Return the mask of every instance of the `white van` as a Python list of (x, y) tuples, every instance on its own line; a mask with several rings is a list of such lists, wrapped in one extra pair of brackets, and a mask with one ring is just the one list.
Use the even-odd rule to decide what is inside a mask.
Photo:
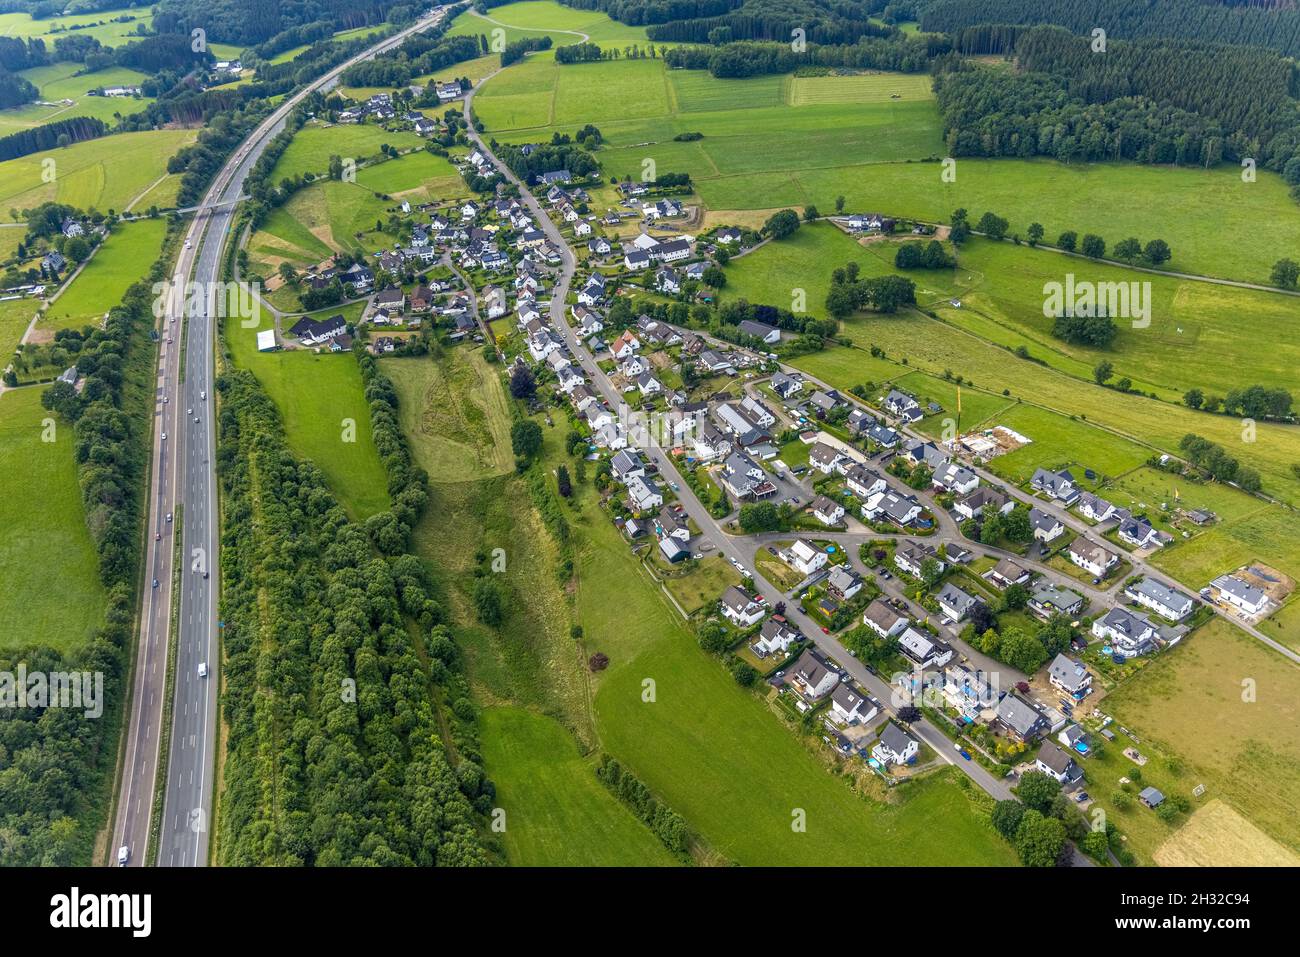
[(129, 861), (130, 855), (129, 845), (122, 845), (118, 851), (117, 858), (119, 866), (126, 866)]

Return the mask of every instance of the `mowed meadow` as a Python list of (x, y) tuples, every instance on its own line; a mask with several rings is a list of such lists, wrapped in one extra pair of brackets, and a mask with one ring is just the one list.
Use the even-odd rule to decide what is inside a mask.
[[(1300, 210), (1279, 175), (1261, 171), (1255, 182), (1244, 182), (1237, 167), (1206, 169), (1141, 166), (1129, 163), (1068, 165), (1045, 160), (959, 158), (952, 182), (941, 178), (945, 146), (928, 76), (874, 72), (842, 76), (768, 76), (720, 80), (703, 71), (669, 70), (661, 59), (625, 59), (559, 66), (550, 51), (532, 55), (489, 79), (474, 99), (475, 114), (490, 134), (506, 142), (540, 141), (594, 122), (607, 141), (599, 154), (605, 175), (640, 177), (647, 159), (661, 172), (689, 172), (704, 205), (716, 214), (815, 205), (825, 213), (843, 195), (848, 210), (877, 211), (944, 223), (958, 206), (978, 216), (991, 209), (1009, 220), (1011, 233), (1024, 233), (1031, 221), (1043, 224), (1049, 242), (1064, 230), (1098, 233), (1112, 245), (1125, 237), (1164, 238), (1174, 251), (1169, 270), (1266, 283), (1274, 260), (1300, 244)], [(555, 32), (560, 25), (589, 34), (595, 43), (621, 48), (646, 41), (599, 14), (530, 1), (492, 9), (489, 22), (468, 12), (458, 19), (453, 31), (487, 35), (503, 24), (509, 39), (548, 31), (557, 43), (578, 41)], [(673, 138), (682, 132), (703, 132), (703, 139), (680, 143)]]

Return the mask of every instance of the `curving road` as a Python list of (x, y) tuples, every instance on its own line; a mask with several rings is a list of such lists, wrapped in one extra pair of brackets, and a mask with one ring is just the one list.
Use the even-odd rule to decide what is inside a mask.
[[(117, 860), (118, 848), (129, 848), (131, 866), (146, 864), (168, 688), (166, 680), (174, 578), (179, 578), (178, 640), (165, 797), (159, 831), (157, 864), (168, 866), (203, 866), (208, 860), (216, 740), (219, 657), (216, 584), (219, 525), (213, 457), (215, 448), (214, 343), (223, 303), (217, 291), (223, 250), (247, 176), (268, 142), (282, 130), (293, 108), (312, 92), (332, 89), (347, 68), (393, 48), (411, 35), (440, 23), (447, 9), (436, 6), (429, 14), (336, 67), (288, 99), (253, 131), (215, 178), (186, 237), (166, 299), (161, 335), (148, 524), (147, 577), (158, 582), (144, 597), (122, 776), (114, 824), (111, 863)], [(179, 569), (175, 566), (176, 546), (167, 517), (184, 505)], [(184, 379), (181, 374), (181, 346), (185, 347)], [(199, 677), (199, 664), (207, 665), (208, 677)]]

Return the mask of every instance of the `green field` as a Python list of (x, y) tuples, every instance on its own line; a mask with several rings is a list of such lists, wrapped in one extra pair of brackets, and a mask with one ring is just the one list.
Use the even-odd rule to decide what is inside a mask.
[(330, 125), (312, 121), (302, 127), (294, 136), (289, 146), (278, 160), (270, 179), (275, 182), (309, 173), (324, 175), (329, 171), (329, 160), (332, 155), (354, 160), (359, 166), (364, 159), (380, 155), (382, 145), (386, 144), (401, 149), (422, 146), (423, 140), (413, 132), (391, 132), (372, 124), (348, 124)]
[(265, 353), (256, 351), (256, 331), (273, 327), (273, 316), (264, 312), (257, 327), (245, 328), (238, 317), (226, 320), (224, 337), (236, 364), (253, 372), (280, 410), (289, 444), (299, 454), (314, 461), (353, 519), (362, 519), (388, 509), (387, 476), (379, 460), (372, 433), (368, 406), (364, 399), (359, 368), (351, 352), (318, 354), (304, 349)]
[(517, 866), (668, 866), (677, 863), (670, 853), (596, 777), (592, 761), (581, 757), (570, 734), (553, 719), (511, 706), (484, 709), (481, 716), (485, 769), (498, 787), (506, 818), (504, 839), (510, 863)]
[(384, 193), (398, 198), (421, 202), (469, 196), (469, 192), (462, 177), (447, 159), (421, 150), (396, 159), (357, 169), (356, 183), (368, 190)]
[[(283, 260), (299, 267), (314, 265), (341, 249), (369, 252), (390, 244), (393, 238), (373, 232), (377, 221), (387, 218), (389, 204), (376, 198), (372, 192), (357, 184), (338, 181), (324, 181), (300, 190), (269, 216), (264, 224), (249, 240), (248, 250), (255, 269), (273, 269)], [(356, 238), (358, 232), (366, 233), (361, 239)]]
[(166, 230), (166, 222), (160, 218), (121, 223), (113, 230), (81, 272), (58, 298), (52, 302), (39, 325), (41, 329), (79, 328), (88, 324), (95, 324), (114, 306), (119, 304), (127, 289), (142, 278), (159, 255)]
[[(1172, 776), (1176, 790), (1187, 796), (1198, 783), (1207, 785), (1205, 800), (1221, 797), (1271, 836), (1293, 850), (1300, 849), (1300, 739), (1290, 732), (1300, 721), (1300, 668), (1218, 619), (1201, 629), (1172, 654), (1166, 654), (1109, 694), (1102, 707), (1123, 724), (1181, 757), (1186, 770)], [(1136, 806), (1126, 812), (1113, 812), (1121, 829), (1130, 829), (1126, 819), (1146, 811)], [(1255, 696), (1247, 699), (1247, 678)]]
[(0, 301), (0, 366), (7, 366), (12, 356), (38, 308), (40, 301), (29, 299)]
[(493, 7), (485, 16), (470, 10), (457, 17), (448, 32), (452, 35), (487, 35), (492, 42), (494, 29), (503, 29), (505, 42), (545, 34), (551, 36), (556, 46), (582, 42), (584, 35), (597, 45), (619, 47), (634, 44), (646, 45), (647, 40), (644, 28), (624, 25), (597, 11), (576, 9), (546, 0), (527, 0)]
[(380, 363), (398, 391), (402, 428), (411, 441), (415, 463), (424, 468), (435, 482), (465, 481), (505, 474), (515, 467), (510, 446), (509, 417), (505, 396), (497, 381), (498, 371), (487, 364), (479, 350), (455, 350), (438, 362), (425, 359), (385, 359)]
[[(121, 41), (134, 35), (138, 26), (151, 26), (153, 19), (152, 11), (144, 7), (137, 7), (35, 19), (26, 13), (0, 13), (0, 35), (24, 38), (43, 38), (51, 50), (55, 39), (70, 32), (78, 36), (90, 36), (109, 46), (121, 46)], [(112, 22), (119, 17), (132, 18), (126, 22)]]
[[(73, 75), (84, 66), (75, 62), (61, 62), (21, 71), (21, 75), (38, 88), (40, 100), (54, 105), (30, 105), (0, 110), (0, 136), (20, 129), (81, 116), (97, 118), (113, 127), (118, 117), (129, 116), (142, 111), (154, 99), (147, 97), (108, 97), (87, 95), (89, 91), (100, 87), (137, 86), (146, 78), (145, 74), (127, 68), (115, 67), (80, 76)], [(71, 105), (63, 103), (64, 99), (74, 101)]]
[(182, 146), (192, 142), (196, 134), (194, 130), (161, 130), (113, 135), (0, 163), (0, 219), (16, 221), (10, 210), (29, 208), (46, 201), (57, 201), (85, 209), (120, 210), (166, 174), (167, 161)]
[[(91, 638), (102, 621), (105, 597), (99, 576), (97, 556), (86, 525), (72, 444), (74, 430), (63, 421), (56, 422), (40, 403), (43, 386), (12, 390), (0, 396), (0, 529), (0, 582), (0, 648), (9, 651), (41, 644), (65, 653), (75, 650)], [(53, 428), (54, 442), (43, 441), (47, 428)]]

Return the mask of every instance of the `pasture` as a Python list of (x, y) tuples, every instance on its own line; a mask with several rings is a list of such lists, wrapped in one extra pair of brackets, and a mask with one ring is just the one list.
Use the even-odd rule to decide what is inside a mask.
[(17, 221), (11, 210), (29, 208), (47, 201), (56, 201), (85, 209), (120, 210), (166, 175), (167, 160), (182, 146), (192, 142), (196, 134), (194, 130), (160, 130), (112, 135), (7, 161), (0, 163), (0, 217), (5, 221)]
[(1154, 862), (1163, 867), (1300, 867), (1300, 857), (1271, 838), (1223, 801), (1215, 799), (1198, 808), (1187, 822), (1153, 853)]
[(39, 306), (39, 300), (29, 299), (13, 299), (0, 302), (0, 368), (7, 366)]
[(357, 169), (356, 183), (369, 190), (416, 202), (455, 198), (470, 195), (462, 177), (446, 158), (422, 151)]
[(150, 27), (154, 16), (148, 8), (137, 7), (34, 19), (27, 13), (12, 12), (0, 14), (0, 35), (24, 38), (42, 38), (51, 49), (54, 40), (71, 32), (78, 36), (89, 36), (99, 40), (102, 44), (115, 47), (136, 34), (138, 26)]
[(272, 269), (284, 260), (298, 267), (313, 265), (342, 249), (367, 253), (390, 243), (385, 235), (374, 233), (376, 222), (386, 218), (389, 205), (358, 184), (327, 180), (300, 190), (270, 215), (260, 229), (250, 238), (248, 246), (250, 257), (255, 269)]
[[(1171, 652), (1163, 655), (1109, 693), (1104, 709), (1143, 738), (1182, 757), (1179, 773), (1170, 772), (1179, 791), (1187, 795), (1198, 784), (1206, 784), (1206, 800), (1221, 799), (1291, 851), (1300, 850), (1300, 739), (1290, 732), (1300, 721), (1300, 668), (1228, 624), (1216, 618)], [(1126, 813), (1133, 815), (1146, 809), (1136, 808)]]
[(0, 544), (0, 652), (7, 653), (43, 644), (66, 654), (87, 642), (102, 622), (105, 598), (98, 571), (98, 557), (86, 526), (74, 453), (72, 428), (61, 420), (52, 427), (53, 441), (46, 441), (49, 415), (40, 402), (43, 386), (6, 391), (0, 398), (0, 525), (4, 530)]
[(331, 125), (311, 120), (295, 134), (290, 144), (278, 160), (271, 176), (273, 182), (310, 173), (321, 176), (328, 173), (330, 156), (354, 160), (359, 165), (366, 159), (379, 156), (383, 144), (401, 149), (422, 147), (423, 142), (414, 132), (390, 132), (374, 124), (347, 124)]
[[(242, 319), (233, 316), (225, 322), (224, 338), (236, 364), (253, 372), (279, 409), (288, 441), (296, 453), (314, 462), (353, 519), (364, 519), (388, 508), (387, 476), (378, 458), (357, 362), (350, 352), (317, 354), (306, 349), (261, 353), (256, 350), (256, 332), (275, 325), (270, 312), (261, 314), (256, 327), (245, 327)], [(317, 314), (322, 318), (341, 309)]]
[(112, 231), (80, 273), (49, 306), (38, 327), (49, 331), (95, 324), (114, 306), (119, 304), (127, 289), (143, 277), (159, 255), (166, 230), (166, 222), (160, 218), (121, 223)]
[[(76, 62), (60, 62), (19, 72), (39, 90), (39, 99), (53, 105), (30, 104), (0, 111), (0, 136), (21, 129), (80, 116), (97, 118), (112, 126), (119, 116), (130, 116), (143, 110), (154, 99), (147, 97), (117, 97), (89, 96), (89, 91), (102, 87), (138, 86), (147, 75), (127, 68), (113, 67), (80, 76), (75, 75), (83, 66)], [(62, 100), (73, 100), (71, 105)]]
[(485, 769), (497, 786), (507, 822), (503, 837), (510, 863), (519, 866), (668, 866), (678, 863), (653, 834), (596, 777), (593, 760), (581, 756), (571, 735), (555, 719), (516, 707), (489, 707), (480, 717)]
[(633, 44), (646, 44), (647, 40), (644, 28), (624, 25), (597, 11), (577, 9), (546, 0), (527, 0), (493, 7), (484, 15), (469, 10), (457, 17), (448, 31), (450, 35), (487, 35), (492, 41), (494, 29), (503, 29), (506, 43), (541, 34), (550, 35), (556, 46), (582, 42), (584, 38), (604, 47), (621, 47)]

